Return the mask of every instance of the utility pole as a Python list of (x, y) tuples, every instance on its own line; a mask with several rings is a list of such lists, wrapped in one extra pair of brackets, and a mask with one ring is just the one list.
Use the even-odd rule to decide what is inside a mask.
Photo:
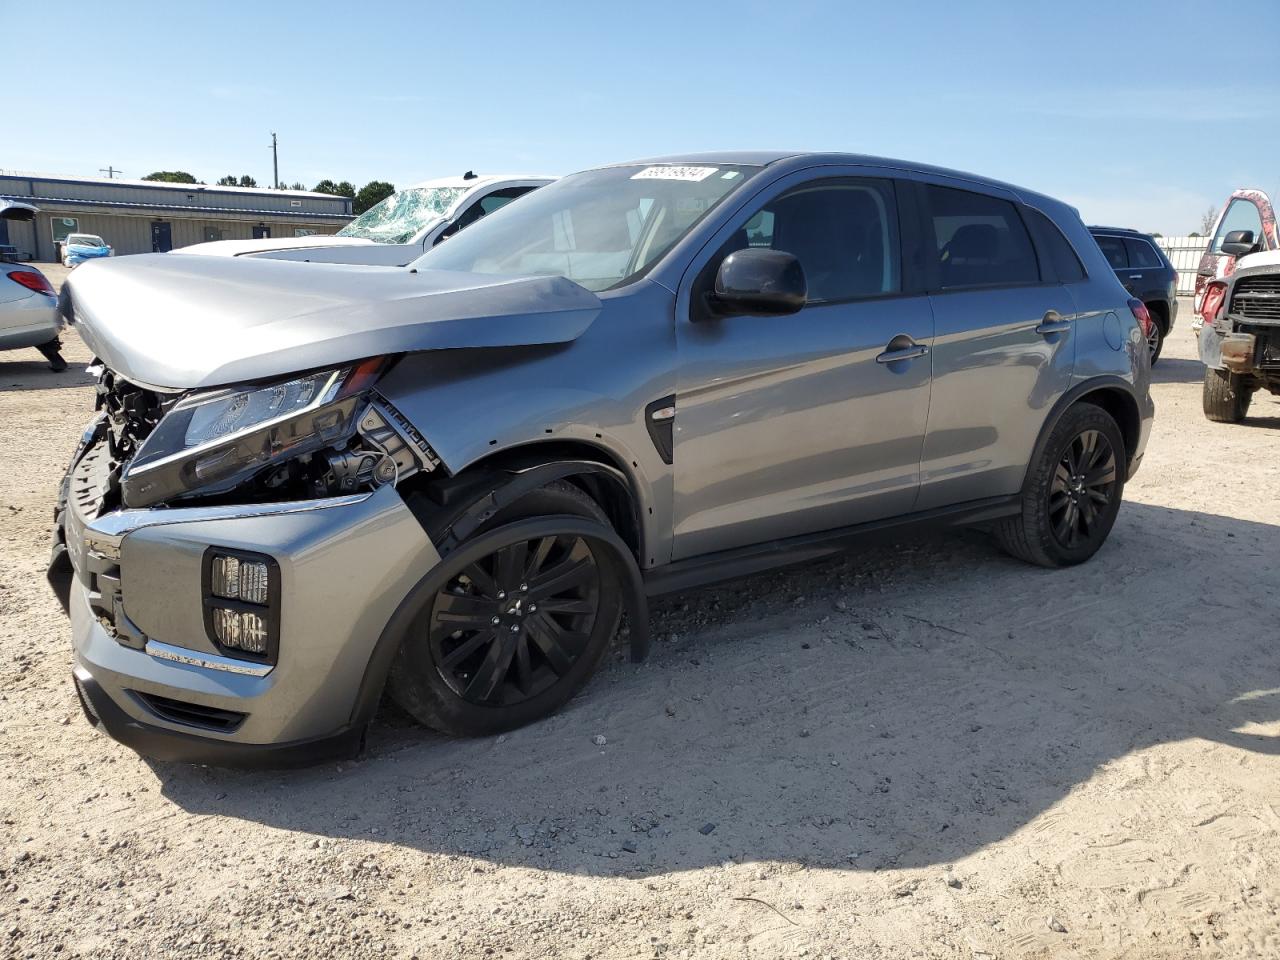
[(123, 172), (110, 165), (108, 168), (99, 168), (100, 172), (108, 173), (108, 179), (113, 179), (115, 174)]
[(277, 134), (274, 131), (272, 134), (273, 170), (273, 184), (275, 189), (280, 189), (278, 170)]

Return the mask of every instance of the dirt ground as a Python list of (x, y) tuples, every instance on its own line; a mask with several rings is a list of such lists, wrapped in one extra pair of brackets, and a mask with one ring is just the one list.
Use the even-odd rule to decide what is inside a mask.
[(1157, 373), (1155, 434), (1109, 543), (1089, 565), (1049, 573), (1005, 558), (981, 532), (906, 543), (668, 599), (654, 606), (655, 653), (643, 666), (615, 659), (560, 716), (501, 738), (456, 743), (421, 731), (390, 715), (376, 725), (364, 760), (300, 772), (252, 774), (147, 762), (88, 727), (71, 692), (68, 626), (43, 580), (56, 484), (92, 401), (80, 366), (55, 376), (32, 350), (0, 355), (0, 423), (10, 456), (0, 478), (0, 773), (0, 954), (16, 957), (559, 957), (563, 958), (1280, 957), (1280, 402), (1259, 396), (1245, 425), (1210, 424), (1203, 417), (1187, 304)]

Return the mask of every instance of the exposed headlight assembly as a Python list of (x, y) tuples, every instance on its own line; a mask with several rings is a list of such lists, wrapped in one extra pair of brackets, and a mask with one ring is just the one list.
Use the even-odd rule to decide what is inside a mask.
[(383, 369), (384, 358), (374, 358), (344, 368), (321, 371), (270, 384), (191, 395), (177, 402), (148, 436), (121, 475), (123, 501), (130, 507), (143, 507), (195, 492), (214, 494), (229, 490), (265, 466), (338, 443), (352, 434), (363, 394)]

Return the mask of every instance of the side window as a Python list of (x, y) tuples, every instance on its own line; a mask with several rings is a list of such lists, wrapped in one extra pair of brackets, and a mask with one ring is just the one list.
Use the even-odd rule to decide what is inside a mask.
[(898, 232), (893, 185), (888, 181), (865, 179), (824, 181), (795, 188), (769, 202), (743, 225), (721, 251), (721, 257), (748, 247), (769, 248), (790, 253), (799, 260), (806, 276), (810, 302), (830, 302), (874, 297), (901, 291), (901, 278)]
[(1212, 253), (1220, 253), (1222, 244), (1228, 233), (1239, 230), (1249, 230), (1253, 232), (1255, 242), (1260, 242), (1263, 236), (1261, 216), (1256, 205), (1248, 200), (1238, 198), (1232, 201), (1213, 239), (1210, 249)]
[(478, 204), (482, 211), (482, 215), (487, 215), (502, 207), (533, 189), (532, 187), (514, 187), (495, 191), (482, 198)]
[(929, 185), (925, 189), (936, 244), (939, 284), (944, 289), (953, 288), (1030, 283), (1040, 281), (1037, 259), (1027, 230), (1014, 204), (999, 198), (968, 191)]
[(1149, 242), (1142, 240), (1126, 238), (1124, 242), (1129, 258), (1130, 267), (1143, 269), (1154, 268), (1161, 268), (1163, 264), (1158, 255)]
[(446, 232), (450, 235), (478, 221), (478, 220), (504, 206), (534, 188), (528, 187), (515, 187), (494, 191), (474, 202), (463, 212)]
[(1059, 228), (1047, 215), (1028, 207), (1023, 209), (1033, 232), (1036, 244), (1044, 259), (1052, 266), (1054, 275), (1060, 283), (1073, 283), (1084, 279), (1086, 275), (1085, 271), (1075, 250)]
[(1124, 243), (1121, 237), (1098, 235), (1095, 238), (1112, 269), (1124, 269), (1130, 266)]

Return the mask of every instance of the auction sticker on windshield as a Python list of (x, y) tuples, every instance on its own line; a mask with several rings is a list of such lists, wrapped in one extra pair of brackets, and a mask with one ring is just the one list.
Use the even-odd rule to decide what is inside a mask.
[(630, 178), (634, 180), (650, 179), (700, 182), (715, 173), (719, 168), (688, 166), (652, 166), (644, 169)]

